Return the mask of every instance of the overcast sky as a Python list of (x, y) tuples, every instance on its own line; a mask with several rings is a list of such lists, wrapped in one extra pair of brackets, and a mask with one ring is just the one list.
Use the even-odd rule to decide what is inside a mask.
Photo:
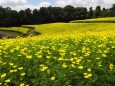
[(10, 8), (18, 10), (28, 8), (34, 9), (35, 8), (39, 8), (43, 6), (45, 7), (50, 6), (59, 6), (64, 7), (66, 5), (72, 5), (76, 7), (80, 7), (83, 6), (88, 8), (92, 6), (93, 7), (95, 8), (97, 5), (101, 5), (100, 6), (108, 8), (112, 6), (112, 4), (115, 4), (115, 0), (0, 0), (0, 6), (7, 7), (12, 7)]

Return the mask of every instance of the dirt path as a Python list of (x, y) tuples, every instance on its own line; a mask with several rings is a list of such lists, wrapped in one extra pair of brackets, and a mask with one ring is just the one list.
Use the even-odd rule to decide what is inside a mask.
[(0, 31), (0, 38), (6, 36), (4, 37), (12, 38), (17, 37), (18, 33), (20, 35), (19, 33), (8, 31)]

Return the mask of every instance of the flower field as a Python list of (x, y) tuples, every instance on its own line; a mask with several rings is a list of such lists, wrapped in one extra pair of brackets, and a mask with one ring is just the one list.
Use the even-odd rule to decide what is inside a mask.
[(114, 33), (110, 35), (103, 32), (99, 33), (94, 33), (90, 32), (86, 34), (75, 33), (71, 34), (67, 34), (45, 35), (33, 37), (24, 38), (20, 38), (18, 37), (14, 39), (5, 39), (0, 40), (0, 85), (5, 86), (114, 86), (115, 82), (115, 37)]
[(80, 20), (76, 20), (70, 22), (72, 23), (115, 23), (115, 17), (108, 17), (106, 18), (96, 18), (90, 19)]

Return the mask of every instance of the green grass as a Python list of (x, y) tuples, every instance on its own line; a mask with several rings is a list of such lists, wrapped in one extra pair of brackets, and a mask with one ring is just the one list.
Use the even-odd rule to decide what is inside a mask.
[(27, 32), (29, 29), (28, 28), (18, 27), (6, 27), (8, 28), (4, 27), (1, 27), (0, 30), (10, 31), (14, 31), (19, 32), (23, 34), (27, 34)]
[(92, 19), (80, 20), (76, 20), (70, 22), (72, 23), (115, 23), (115, 17), (109, 17), (107, 18), (96, 18)]
[(91, 32), (96, 32), (107, 31), (111, 31), (115, 32), (115, 24), (111, 23), (50, 23), (52, 24), (47, 24), (37, 25), (33, 26), (35, 27), (36, 32), (40, 32), (42, 34), (61, 34), (59, 33), (63, 34), (61, 33), (67, 33), (78, 32), (85, 33), (90, 31)]

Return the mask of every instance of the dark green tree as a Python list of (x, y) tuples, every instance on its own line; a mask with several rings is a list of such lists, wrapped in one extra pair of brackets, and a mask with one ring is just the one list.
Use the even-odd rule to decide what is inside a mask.
[(99, 17), (101, 16), (101, 7), (99, 6), (97, 6), (94, 13), (94, 17), (98, 18)]

